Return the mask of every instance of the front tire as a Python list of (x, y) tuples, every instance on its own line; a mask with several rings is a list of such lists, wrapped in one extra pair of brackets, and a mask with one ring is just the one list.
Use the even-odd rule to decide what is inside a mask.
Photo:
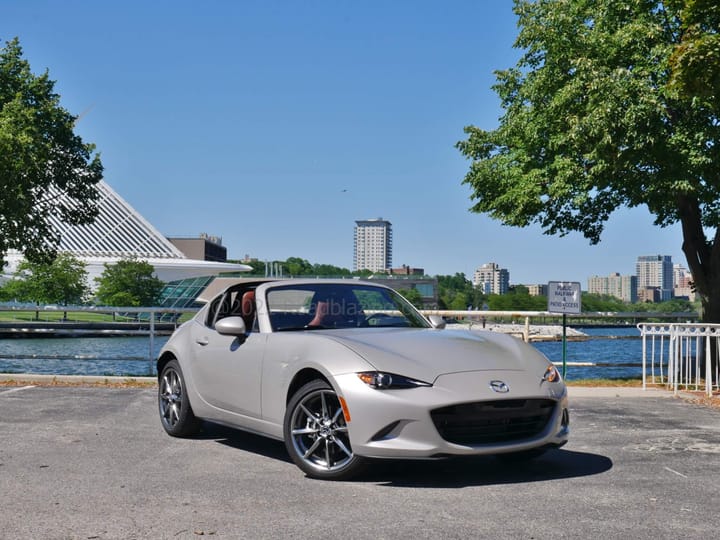
[(327, 382), (320, 380), (315, 380), (304, 385), (293, 395), (286, 410), (284, 421), (284, 437), (287, 450), (294, 463), (310, 477), (329, 480), (344, 480), (358, 474), (366, 466), (366, 460), (353, 454), (349, 440), (348, 429), (338, 396)]
[(200, 430), (202, 423), (194, 414), (190, 404), (182, 371), (177, 360), (173, 359), (166, 364), (162, 371), (159, 379), (158, 396), (158, 403), (161, 422), (164, 429), (169, 435), (177, 437), (187, 437), (197, 434)]

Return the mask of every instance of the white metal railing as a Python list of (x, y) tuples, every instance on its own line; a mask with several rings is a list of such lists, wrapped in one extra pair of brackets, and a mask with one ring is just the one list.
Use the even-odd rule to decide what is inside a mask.
[(651, 383), (665, 384), (676, 393), (682, 388), (686, 390), (699, 390), (704, 387), (705, 393), (710, 397), (714, 391), (720, 390), (720, 324), (686, 323), (639, 323), (637, 326), (640, 331), (642, 340), (642, 372), (643, 388), (645, 389), (649, 378)]
[[(530, 329), (532, 320), (536, 325), (538, 319), (549, 322), (543, 324), (556, 325), (562, 318), (562, 314), (544, 311), (497, 311), (475, 310), (453, 310), (423, 309), (419, 311), (424, 315), (436, 314), (445, 317), (456, 317), (470, 323), (471, 328), (474, 324), (484, 324), (488, 321), (495, 320), (516, 320), (525, 327), (522, 336), (525, 342), (529, 341)], [(569, 326), (572, 326), (571, 320), (583, 319), (588, 320), (599, 319), (618, 320), (629, 320), (634, 322), (639, 319), (645, 319), (692, 320), (698, 317), (698, 313), (678, 312), (667, 312), (663, 313), (649, 312), (584, 312), (577, 314), (566, 314)]]

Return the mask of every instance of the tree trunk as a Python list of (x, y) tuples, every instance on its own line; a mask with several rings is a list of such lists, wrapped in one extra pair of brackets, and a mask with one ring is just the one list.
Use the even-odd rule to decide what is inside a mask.
[[(683, 233), (683, 243), (682, 248), (687, 260), (688, 266), (692, 275), (694, 290), (701, 303), (702, 308), (701, 321), (707, 323), (720, 323), (720, 228), (716, 229), (712, 243), (707, 239), (701, 220), (701, 210), (698, 201), (692, 197), (683, 195), (678, 197), (678, 205)], [(713, 339), (711, 348), (712, 368), (714, 373), (718, 364), (717, 345), (716, 340)]]
[[(716, 291), (711, 292), (707, 298), (702, 300), (702, 321), (706, 323), (717, 323), (720, 319), (720, 293)], [(711, 374), (717, 373), (717, 368), (720, 361), (718, 357), (719, 351), (718, 339), (711, 339), (709, 352), (711, 360)], [(705, 346), (703, 341), (702, 350), (697, 352), (702, 354), (700, 365), (700, 373), (703, 378), (707, 377), (706, 370), (705, 355), (704, 348)], [(719, 382), (713, 379), (714, 384)]]
[(720, 318), (712, 319), (705, 318), (719, 315), (715, 311), (715, 305), (720, 299), (713, 301), (713, 283), (717, 281), (717, 266), (712, 263), (717, 258), (716, 247), (718, 236), (716, 231), (715, 240), (711, 245), (707, 238), (702, 224), (700, 207), (696, 198), (686, 195), (679, 195), (677, 199), (678, 209), (683, 235), (682, 249), (686, 257), (687, 263), (692, 276), (694, 289), (702, 304), (703, 310), (702, 318), (704, 322), (720, 322)]
[[(683, 251), (692, 275), (695, 294), (699, 297), (702, 308), (701, 321), (707, 323), (720, 323), (720, 227), (715, 232), (715, 236), (711, 242), (707, 239), (702, 223), (700, 205), (696, 199), (686, 196), (679, 196), (678, 202), (679, 213), (683, 231)], [(718, 344), (716, 339), (711, 341), (710, 352), (712, 374), (716, 373), (718, 364)], [(702, 368), (704, 377), (705, 366), (704, 361)]]

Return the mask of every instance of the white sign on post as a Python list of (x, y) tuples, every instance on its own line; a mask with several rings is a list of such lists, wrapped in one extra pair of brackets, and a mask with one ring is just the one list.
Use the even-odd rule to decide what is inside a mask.
[(581, 286), (579, 282), (551, 282), (548, 283), (548, 312), (561, 313), (570, 313), (577, 314), (581, 313)]

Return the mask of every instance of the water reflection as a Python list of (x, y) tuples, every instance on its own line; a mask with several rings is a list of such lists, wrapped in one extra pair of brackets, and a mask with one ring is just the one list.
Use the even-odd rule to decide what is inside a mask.
[(149, 337), (134, 337), (57, 338), (0, 339), (0, 372), (9, 373), (29, 373), (40, 374), (144, 376), (155, 374), (154, 361), (160, 349), (167, 340), (168, 336), (155, 336), (152, 352)]
[[(155, 375), (154, 360), (168, 337), (160, 336), (155, 338), (152, 354), (149, 337), (144, 336), (132, 337), (0, 339), (0, 373), (29, 373), (44, 374), (142, 376)], [(568, 367), (566, 379), (636, 377), (641, 377), (642, 345), (637, 328), (620, 328), (616, 329), (592, 329), (583, 331), (599, 338), (585, 341), (570, 341), (566, 344), (567, 362), (585, 362), (609, 364), (601, 367)], [(533, 343), (553, 362), (562, 362), (562, 341)], [(624, 364), (636, 364), (631, 367)]]

